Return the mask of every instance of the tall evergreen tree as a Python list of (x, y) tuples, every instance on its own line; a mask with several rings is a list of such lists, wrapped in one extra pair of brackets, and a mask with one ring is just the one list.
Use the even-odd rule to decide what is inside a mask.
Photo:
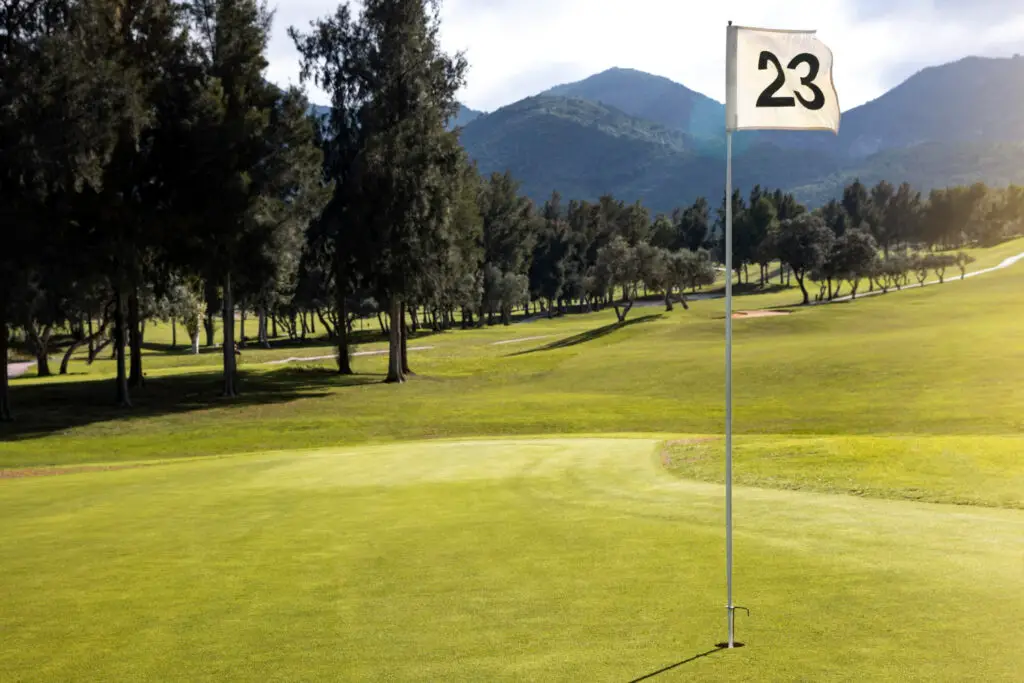
[(197, 167), (193, 192), (197, 237), (208, 259), (203, 270), (210, 281), (220, 282), (223, 295), (223, 342), (224, 396), (237, 395), (234, 322), (236, 286), (245, 286), (245, 278), (294, 275), (305, 229), (319, 215), (328, 196), (322, 177), (323, 156), (316, 144), (315, 122), (307, 116), (308, 100), (295, 88), (283, 93), (264, 79), (265, 54), (272, 18), (264, 3), (253, 0), (195, 0), (191, 7), (204, 73), (204, 90), (195, 105), (192, 151)]
[(434, 0), (366, 0), (353, 29), (352, 89), (359, 106), (358, 123), (364, 139), (359, 158), (359, 189), (358, 218), (369, 231), (379, 294), (388, 304), (391, 320), (387, 382), (404, 382), (402, 359), (403, 306), (422, 278), (430, 263), (436, 263), (447, 248), (443, 226), (457, 186), (462, 163), (457, 137), (445, 128), (458, 107), (455, 96), (465, 79), (466, 62), (462, 54), (448, 55), (440, 47), (439, 3)]

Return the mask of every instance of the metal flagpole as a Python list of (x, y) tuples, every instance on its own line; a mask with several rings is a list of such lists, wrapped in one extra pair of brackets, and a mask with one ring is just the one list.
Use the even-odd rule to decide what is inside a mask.
[(733, 603), (732, 577), (733, 573), (732, 512), (732, 310), (733, 216), (732, 193), (732, 130), (726, 130), (726, 148), (727, 154), (726, 177), (725, 265), (726, 279), (725, 311), (726, 339), (725, 373), (726, 387), (725, 440), (726, 462), (725, 484), (726, 488), (726, 561), (727, 585), (728, 648), (734, 648), (735, 607)]

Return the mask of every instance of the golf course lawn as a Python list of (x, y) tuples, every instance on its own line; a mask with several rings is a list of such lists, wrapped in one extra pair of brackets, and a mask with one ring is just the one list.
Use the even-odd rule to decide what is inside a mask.
[[(726, 636), (723, 469), (723, 301), (694, 301), (688, 310), (638, 305), (622, 326), (610, 311), (467, 331), (414, 335), (408, 357), (418, 375), (403, 387), (382, 384), (385, 342), (364, 335), (349, 378), (333, 373), (330, 343), (318, 341), (242, 351), (239, 399), (218, 399), (220, 350), (195, 355), (168, 348), (168, 326), (147, 328), (146, 387), (134, 391), (132, 411), (113, 409), (113, 365), (107, 356), (88, 366), (78, 354), (67, 377), (14, 379), (11, 395), (17, 422), (0, 425), (0, 681), (413, 680), (632, 681), (664, 669), (660, 680), (1019, 681), (1024, 663), (1024, 342), (1024, 262), (974, 278), (827, 306), (793, 307), (799, 294), (786, 290), (736, 299), (741, 311), (785, 307), (789, 314), (736, 320), (734, 353), (736, 601), (753, 612), (737, 614), (739, 650), (715, 649)], [(976, 253), (979, 268), (1024, 251), (1020, 242)]]
[[(656, 439), (590, 439), (434, 442), (172, 462), (125, 470), (28, 478), (6, 483), (0, 511), (5, 521), (0, 666), (6, 680), (631, 680), (708, 651), (724, 636), (722, 494), (719, 486), (677, 480), (660, 467)], [(736, 598), (753, 616), (738, 615), (739, 650), (713, 652), (665, 673), (662, 680), (1013, 680), (1021, 671), (1020, 621), (1011, 615), (1024, 589), (1020, 561), (1024, 521), (1021, 511), (965, 508), (738, 487), (736, 491)]]

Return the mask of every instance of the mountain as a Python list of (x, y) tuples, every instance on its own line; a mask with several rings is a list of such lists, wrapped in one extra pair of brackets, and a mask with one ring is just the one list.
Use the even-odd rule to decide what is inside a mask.
[(606, 192), (651, 204), (665, 204), (663, 197), (682, 183), (697, 193), (713, 191), (717, 181), (706, 174), (708, 160), (698, 154), (690, 137), (679, 131), (631, 116), (610, 106), (580, 99), (539, 94), (473, 120), (461, 133), (462, 142), (483, 173), (510, 171), (522, 184), (523, 191), (537, 201), (543, 201), (556, 189), (566, 198), (595, 198)]
[(459, 110), (454, 120), (449, 123), (449, 128), (452, 129), (456, 127), (464, 127), (477, 118), (484, 114), (483, 112), (472, 109), (460, 104), (459, 106)]
[(609, 105), (631, 115), (698, 137), (723, 138), (724, 105), (714, 100), (666, 78), (631, 69), (613, 68), (577, 82), (557, 86), (541, 94), (578, 98)]
[[(483, 172), (511, 170), (534, 201), (543, 201), (556, 188), (566, 198), (593, 199), (607, 192), (627, 201), (642, 200), (654, 211), (667, 211), (702, 194), (716, 205), (724, 190), (723, 105), (666, 79), (627, 69), (612, 69), (578, 82), (560, 86), (475, 119), (462, 130), (462, 142)], [(734, 184), (744, 190), (756, 183), (795, 190), (800, 198), (816, 206), (841, 193), (843, 185), (857, 176), (866, 181), (912, 182), (920, 190), (981, 180), (995, 185), (1024, 180), (1024, 59), (968, 58), (950, 64), (924, 69), (875, 100), (844, 113), (839, 135), (812, 132), (748, 131), (737, 133), (734, 148)]]
[(1018, 56), (1012, 59), (969, 57), (947, 64), (923, 69), (878, 98), (843, 114), (838, 137), (830, 133), (762, 132), (760, 138), (785, 147), (813, 148), (831, 153), (843, 159), (862, 159), (879, 152), (932, 142), (955, 143), (964, 142), (993, 143), (1024, 140), (1024, 60)]
[[(483, 173), (510, 171), (522, 184), (522, 191), (537, 202), (545, 201), (556, 188), (565, 198), (592, 200), (607, 192), (630, 202), (640, 200), (654, 212), (667, 212), (700, 196), (719, 197), (724, 193), (725, 157), (724, 142), (695, 137), (627, 114), (611, 106), (580, 99), (539, 94), (478, 118), (463, 129), (460, 140)], [(736, 154), (734, 179), (740, 187), (751, 187), (754, 183), (788, 186), (807, 184), (836, 170), (832, 159), (815, 151), (783, 150), (771, 144), (755, 142)], [(781, 165), (777, 162), (784, 155), (791, 163)]]
[[(458, 112), (454, 120), (449, 123), (449, 130), (459, 126), (465, 126), (470, 122), (483, 114), (483, 112), (477, 111), (460, 104)], [(330, 114), (331, 108), (325, 105), (311, 104), (309, 109), (309, 113), (319, 118), (322, 118)]]

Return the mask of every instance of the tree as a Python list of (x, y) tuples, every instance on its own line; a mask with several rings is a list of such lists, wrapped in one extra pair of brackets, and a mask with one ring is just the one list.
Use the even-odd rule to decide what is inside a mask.
[(855, 299), (861, 280), (872, 276), (878, 259), (877, 252), (877, 244), (869, 232), (858, 229), (848, 231), (837, 240), (832, 252), (837, 265), (835, 270), (838, 275), (848, 281), (851, 289), (851, 298)]
[(199, 347), (200, 331), (206, 306), (202, 293), (202, 285), (193, 278), (173, 285), (168, 296), (168, 314), (181, 321), (188, 335), (193, 354), (199, 354)]
[[(496, 301), (495, 292), (509, 290), (498, 285), (504, 280), (505, 274), (515, 276), (528, 274), (538, 228), (548, 222), (535, 220), (532, 203), (519, 194), (519, 185), (509, 172), (502, 174), (494, 173), (484, 182), (479, 195), (479, 204), (482, 227), (482, 243), (483, 265), (490, 266), (495, 270), (489, 278), (485, 277), (485, 296), (490, 303)], [(493, 323), (493, 314), (499, 310), (485, 305)]]
[(885, 231), (885, 239), (881, 242), (885, 256), (888, 256), (889, 249), (893, 245), (906, 244), (912, 241), (923, 241), (921, 231), (922, 205), (920, 193), (916, 191), (907, 183), (902, 183), (887, 203), (884, 219)]
[(678, 288), (678, 298), (685, 310), (689, 308), (684, 291), (687, 286), (694, 290), (698, 287), (714, 284), (716, 277), (715, 269), (711, 261), (709, 252), (703, 249), (695, 252), (687, 249), (681, 249), (676, 251), (665, 254), (666, 268), (666, 308), (671, 311), (671, 296), (674, 289)]
[(457, 113), (456, 93), (465, 81), (466, 61), (461, 54), (450, 56), (441, 50), (439, 39), (439, 6), (435, 0), (367, 0), (352, 30), (351, 86), (359, 106), (358, 120), (364, 143), (359, 153), (359, 208), (357, 220), (362, 220), (372, 238), (377, 289), (388, 305), (391, 319), (387, 382), (404, 382), (401, 358), (403, 304), (422, 282), (432, 264), (439, 262), (448, 248), (443, 225), (456, 192), (462, 162), (456, 134), (448, 132), (445, 124)]
[(967, 266), (977, 260), (974, 257), (964, 252), (959, 252), (956, 256), (956, 265), (961, 274), (961, 280), (965, 279)]
[(843, 206), (839, 201), (833, 199), (818, 210), (820, 215), (827, 225), (838, 238), (844, 234), (851, 226), (852, 221)]
[(361, 105), (365, 94), (360, 91), (357, 74), (352, 69), (359, 68), (360, 44), (356, 37), (357, 29), (347, 4), (340, 4), (332, 16), (312, 21), (310, 33), (302, 34), (293, 27), (287, 31), (301, 54), (300, 80), (304, 83), (311, 80), (331, 97), (331, 112), (321, 127), (325, 180), (333, 183), (333, 194), (319, 221), (322, 234), (316, 248), (321, 255), (332, 259), (333, 273), (330, 279), (338, 318), (343, 323), (336, 326), (337, 357), (339, 374), (352, 374), (348, 337), (349, 299), (360, 286), (362, 280), (369, 280), (370, 273), (363, 271), (372, 258), (367, 252), (369, 240), (353, 208), (360, 201), (358, 177), (359, 157), (366, 132), (360, 124)]
[[(60, 299), (51, 278), (40, 278), (40, 267), (47, 266), (52, 272), (61, 265), (71, 266), (76, 276), (85, 264), (84, 250), (79, 248), (84, 242), (82, 232), (70, 218), (80, 193), (97, 189), (114, 143), (115, 122), (123, 96), (123, 74), (106, 52), (94, 49), (96, 16), (92, 3), (70, 3), (57, 0), (26, 0), (0, 3), (0, 221), (5, 239), (0, 254), (0, 354), (6, 369), (0, 375), (0, 422), (11, 418), (6, 365), (13, 304), (18, 301), (13, 289), (32, 280), (46, 284), (50, 304)], [(70, 284), (70, 278), (62, 277), (64, 285)]]
[(824, 263), (835, 239), (832, 233), (820, 217), (805, 214), (781, 223), (776, 243), (776, 248), (781, 260), (791, 268), (802, 292), (804, 305), (809, 304), (809, 295), (805, 286), (805, 279), (808, 273), (821, 267)]
[(771, 252), (760, 249), (777, 224), (777, 212), (771, 199), (766, 195), (759, 195), (755, 202), (753, 193), (751, 197), (752, 202), (744, 213), (740, 224), (742, 229), (734, 235), (734, 259), (739, 254), (741, 259), (747, 262), (757, 262), (760, 266), (760, 273), (759, 280), (763, 287), (767, 274), (767, 266), (771, 259)]
[(950, 268), (956, 266), (958, 262), (957, 257), (951, 254), (933, 254), (929, 256), (930, 260), (930, 264), (941, 284), (943, 284), (946, 271)]
[(876, 224), (875, 206), (873, 204), (871, 195), (868, 190), (859, 179), (855, 179), (853, 183), (844, 188), (841, 204), (853, 227), (860, 227), (866, 223), (869, 227)]
[(272, 18), (265, 5), (254, 0), (197, 0), (192, 9), (203, 67), (203, 90), (195, 106), (193, 157), (198, 168), (192, 190), (201, 244), (208, 259), (203, 270), (211, 281), (220, 281), (223, 294), (223, 352), (224, 396), (237, 395), (234, 339), (235, 287), (269, 279), (288, 282), (297, 268), (303, 233), (321, 211), (330, 193), (322, 178), (323, 154), (316, 145), (315, 122), (307, 116), (308, 102), (300, 91), (293, 88), (283, 93), (263, 79), (262, 72), (268, 66), (264, 55)]
[(684, 247), (694, 252), (699, 249), (707, 246), (710, 218), (710, 208), (707, 201), (704, 197), (698, 197), (692, 205), (683, 211), (677, 224), (677, 230), (680, 237), (679, 241), (670, 246), (676, 249)]
[(542, 209), (541, 220), (530, 268), (531, 293), (538, 299), (546, 299), (548, 303), (548, 316), (553, 315), (556, 304), (561, 312), (561, 303), (568, 290), (573, 271), (574, 243), (568, 224), (561, 214), (561, 196), (555, 191)]
[(631, 247), (621, 236), (617, 236), (599, 250), (595, 272), (597, 278), (606, 290), (621, 289), (621, 301), (613, 300), (614, 309), (619, 323), (624, 322), (635, 301), (636, 282), (639, 278), (639, 267), (636, 248)]

